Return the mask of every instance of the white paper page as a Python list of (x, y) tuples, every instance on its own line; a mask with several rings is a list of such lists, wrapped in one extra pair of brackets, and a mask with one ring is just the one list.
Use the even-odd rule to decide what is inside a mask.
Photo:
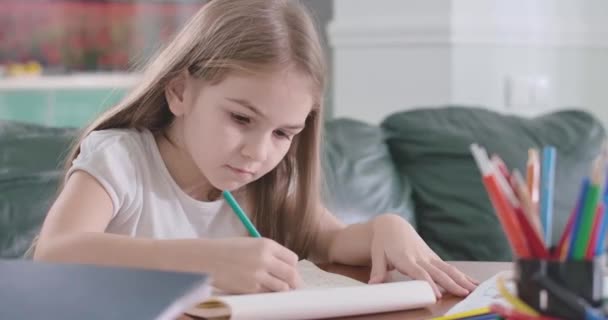
[[(508, 305), (508, 302), (502, 298), (497, 289), (496, 281), (499, 275), (503, 276), (507, 279), (511, 279), (512, 275), (512, 271), (504, 271), (481, 283), (476, 290), (471, 293), (466, 299), (457, 304), (445, 314), (449, 315), (479, 308), (486, 307), (494, 303), (499, 303)], [(515, 294), (516, 290), (513, 281), (506, 281), (505, 285), (509, 291)], [(603, 288), (604, 289), (603, 296), (608, 298), (608, 277), (605, 277)]]
[[(299, 290), (284, 292), (247, 295), (239, 295), (219, 297), (215, 299), (222, 302), (231, 307), (231, 320), (247, 319), (290, 320), (333, 317), (366, 314), (418, 308), (433, 304), (436, 300), (433, 292), (429, 284), (423, 281), (402, 282), (334, 288)], [(188, 312), (196, 316), (206, 316), (199, 310)]]
[[(497, 289), (496, 282), (499, 276), (502, 276), (509, 280), (513, 272), (509, 271), (505, 271), (499, 273), (487, 280), (483, 282), (468, 296), (449, 310), (445, 315), (449, 315), (462, 312), (489, 306), (494, 303), (508, 304), (502, 297)], [(507, 289), (513, 293), (513, 287), (512, 283), (506, 282)]]
[(352, 286), (364, 285), (364, 283), (348, 277), (333, 273), (326, 272), (318, 267), (313, 263), (307, 260), (302, 260), (297, 263), (297, 268), (301, 276), (304, 283), (304, 289), (325, 288), (345, 287)]
[[(414, 279), (396, 270), (390, 270), (392, 271), (388, 272), (387, 277), (385, 282), (392, 282), (409, 281), (414, 280)], [(437, 284), (439, 290), (442, 294), (447, 292), (441, 285)]]
[[(303, 281), (303, 286), (300, 290), (304, 289), (323, 288), (343, 287), (361, 285), (366, 284), (359, 281), (348, 277), (337, 274), (324, 271), (308, 260), (300, 260), (297, 265), (297, 269)], [(213, 296), (224, 296), (226, 294), (217, 288), (213, 288)]]

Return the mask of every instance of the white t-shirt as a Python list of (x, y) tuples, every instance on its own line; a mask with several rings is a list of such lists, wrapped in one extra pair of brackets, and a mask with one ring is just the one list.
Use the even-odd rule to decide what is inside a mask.
[(146, 130), (141, 131), (126, 129), (112, 129), (93, 132), (82, 141), (80, 154), (73, 162), (67, 176), (77, 170), (85, 171), (96, 178), (110, 196), (113, 206), (113, 216), (105, 232), (132, 236), (162, 239), (211, 238), (238, 236), (247, 236), (247, 231), (228, 205), (223, 199), (210, 202), (198, 201), (188, 195), (179, 187), (170, 174), (163, 161), (152, 133)]

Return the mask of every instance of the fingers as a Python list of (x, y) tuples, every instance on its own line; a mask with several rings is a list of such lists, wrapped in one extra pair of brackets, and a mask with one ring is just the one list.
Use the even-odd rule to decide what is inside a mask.
[(290, 287), (288, 283), (276, 277), (269, 273), (264, 273), (261, 277), (261, 288), (262, 292), (268, 291), (271, 292), (275, 292), (286, 291), (290, 290)]
[(275, 292), (274, 290), (270, 289), (267, 287), (262, 285), (260, 288), (261, 289), (257, 292), (255, 293), (268, 293)]
[(437, 267), (431, 262), (423, 261), (422, 265), (425, 269), (437, 283), (449, 292), (455, 295), (460, 296), (465, 296), (469, 294), (469, 290), (466, 288), (460, 285), (453, 279), (443, 270)]
[(476, 288), (480, 283), (480, 281), (471, 277), (467, 275), (465, 275), (468, 280), (474, 284), (475, 284)]
[(298, 257), (294, 252), (279, 244), (273, 241), (272, 240), (273, 249), (273, 253), (276, 257), (289, 265), (294, 266), (296, 265), (298, 261)]
[(248, 258), (252, 261), (252, 265), (247, 269), (253, 271), (250, 279), (254, 280), (254, 292), (267, 292), (284, 291), (296, 288), (302, 286), (302, 281), (299, 274), (296, 269), (298, 258), (296, 254), (273, 240), (266, 238), (260, 238), (255, 241), (255, 249), (250, 251), (254, 254)]
[(444, 272), (457, 284), (461, 287), (471, 292), (475, 289), (477, 285), (475, 281), (472, 281), (469, 277), (453, 266), (441, 260), (434, 260), (430, 262), (440, 270)]
[(437, 298), (441, 298), (441, 293), (438, 286), (434, 281), (429, 273), (419, 265), (414, 263), (407, 268), (403, 268), (398, 265), (395, 266), (399, 272), (409, 275), (414, 279), (419, 280), (424, 280), (428, 282), (431, 286)]
[(270, 274), (284, 282), (288, 284), (288, 289), (294, 289), (302, 286), (302, 281), (300, 275), (295, 267), (284, 262), (283, 260), (275, 259), (271, 264), (269, 271)]
[(372, 250), (372, 254), (371, 258), (372, 262), (372, 266), (370, 276), (369, 284), (380, 283), (384, 282), (386, 277), (387, 271), (387, 261), (384, 250), (380, 249), (376, 250)]

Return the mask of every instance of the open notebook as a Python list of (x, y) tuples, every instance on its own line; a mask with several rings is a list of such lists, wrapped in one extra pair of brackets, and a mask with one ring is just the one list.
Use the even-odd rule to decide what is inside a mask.
[(298, 269), (305, 283), (304, 288), (286, 292), (216, 296), (205, 301), (187, 312), (187, 314), (208, 319), (265, 319), (269, 320), (276, 319), (286, 320), (299, 319), (315, 319), (384, 312), (420, 308), (433, 304), (436, 300), (432, 289), (428, 283), (423, 281), (406, 281), (369, 285), (347, 277), (323, 271), (307, 260), (303, 260), (298, 263)]

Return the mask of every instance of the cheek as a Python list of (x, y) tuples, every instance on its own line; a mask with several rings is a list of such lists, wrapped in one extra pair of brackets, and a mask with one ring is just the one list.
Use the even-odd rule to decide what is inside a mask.
[(204, 146), (206, 150), (203, 151), (213, 151), (215, 147), (220, 147), (226, 143), (224, 143), (227, 137), (233, 135), (232, 128), (228, 122), (223, 118), (219, 112), (215, 112), (215, 110), (205, 110), (204, 108), (200, 108), (195, 112), (191, 114), (187, 120), (188, 124), (188, 128), (187, 133), (192, 143), (198, 144)]
[(290, 143), (280, 143), (275, 146), (271, 156), (270, 155), (267, 162), (268, 170), (269, 171), (275, 168), (285, 157), (288, 151), (289, 151)]
[(206, 166), (211, 165), (221, 155), (224, 148), (223, 138), (226, 134), (222, 130), (226, 129), (218, 119), (212, 119), (211, 115), (192, 113), (185, 121), (184, 139), (187, 141), (187, 145), (191, 155), (197, 164)]
[(227, 115), (222, 117), (218, 117), (211, 125), (215, 128), (211, 134), (211, 135), (217, 142), (217, 143), (222, 145), (223, 150), (228, 150), (236, 148), (239, 144), (243, 141), (245, 133), (242, 128), (231, 119)]

